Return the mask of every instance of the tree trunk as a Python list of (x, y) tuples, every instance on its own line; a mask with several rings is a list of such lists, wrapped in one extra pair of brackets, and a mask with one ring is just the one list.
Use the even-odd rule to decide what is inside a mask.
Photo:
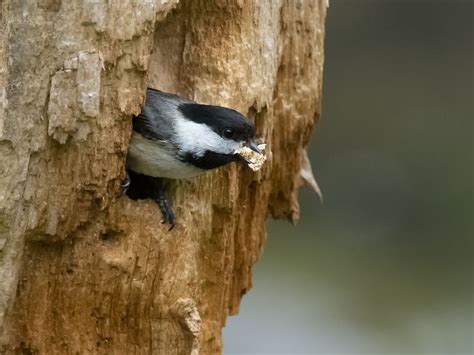
[[(320, 109), (326, 0), (198, 0), (126, 0), (120, 1), (0, 0), (0, 274), (0, 304), (1, 348), (5, 353), (72, 354), (98, 353), (213, 354), (222, 352), (221, 330), (228, 314), (237, 314), (241, 297), (251, 288), (251, 267), (259, 257), (265, 237), (265, 221), (269, 212), (276, 218), (298, 219), (297, 192), (305, 149)], [(171, 193), (179, 223), (171, 233), (161, 223), (160, 209), (150, 200), (132, 201), (122, 195), (120, 186), (131, 128), (131, 115), (139, 112), (147, 85), (203, 102), (233, 107), (256, 121), (257, 135), (268, 144), (268, 161), (259, 174), (234, 164), (190, 181), (175, 182)]]

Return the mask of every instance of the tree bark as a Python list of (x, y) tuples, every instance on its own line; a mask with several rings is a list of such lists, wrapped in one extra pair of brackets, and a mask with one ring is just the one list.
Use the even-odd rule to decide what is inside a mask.
[[(305, 148), (320, 110), (326, 1), (258, 0), (126, 0), (122, 1), (2, 0), (0, 4), (0, 229), (0, 304), (1, 348), (6, 353), (71, 354), (99, 353), (216, 354), (222, 350), (221, 330), (228, 315), (237, 313), (241, 297), (251, 288), (251, 268), (260, 255), (265, 237), (265, 221), (268, 215), (295, 221), (298, 217), (297, 193)], [(171, 192), (179, 224), (171, 233), (160, 222), (160, 210), (151, 200), (131, 201), (120, 193), (132, 117), (139, 112), (147, 85), (203, 102), (233, 107), (255, 120), (258, 136), (268, 144), (268, 161), (260, 173), (233, 164), (191, 181), (176, 181)]]

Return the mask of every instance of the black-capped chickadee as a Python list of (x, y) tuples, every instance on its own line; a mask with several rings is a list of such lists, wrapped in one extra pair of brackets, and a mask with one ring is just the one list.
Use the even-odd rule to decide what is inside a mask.
[(175, 95), (149, 88), (140, 115), (133, 117), (133, 133), (130, 141), (126, 165), (128, 176), (123, 184), (128, 196), (133, 199), (151, 198), (157, 202), (163, 215), (163, 222), (171, 225), (170, 230), (175, 226), (175, 216), (166, 199), (162, 178), (173, 179), (190, 178), (235, 161), (241, 160), (240, 156), (234, 152), (245, 145), (259, 154), (260, 152), (254, 140), (255, 136), (255, 129), (253, 123), (235, 110), (218, 106), (202, 105)]

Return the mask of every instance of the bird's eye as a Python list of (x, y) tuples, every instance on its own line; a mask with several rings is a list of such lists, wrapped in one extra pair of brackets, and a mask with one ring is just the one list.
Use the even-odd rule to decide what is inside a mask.
[(232, 138), (233, 136), (233, 131), (229, 129), (225, 129), (223, 133), (223, 136), (226, 138)]

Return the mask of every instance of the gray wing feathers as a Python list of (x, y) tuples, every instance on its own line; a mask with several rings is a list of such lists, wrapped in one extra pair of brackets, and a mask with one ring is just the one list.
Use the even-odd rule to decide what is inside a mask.
[(173, 121), (176, 115), (180, 114), (177, 107), (181, 104), (191, 102), (178, 96), (151, 89), (147, 89), (146, 99), (140, 115), (133, 117), (133, 129), (139, 133), (147, 139), (167, 141), (171, 139), (174, 133), (173, 126)]

